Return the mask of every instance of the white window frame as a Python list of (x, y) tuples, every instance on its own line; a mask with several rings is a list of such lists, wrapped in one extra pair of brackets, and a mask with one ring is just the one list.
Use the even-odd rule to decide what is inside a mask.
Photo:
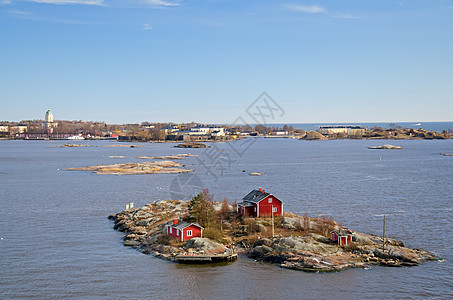
[(268, 203), (272, 203), (272, 199), (273, 201), (272, 197), (269, 197), (268, 199)]
[(254, 212), (258, 211), (257, 210), (256, 206), (255, 208), (254, 206)]
[(272, 212), (276, 213), (278, 209), (276, 208), (278, 207), (272, 207)]
[(192, 230), (187, 230), (187, 236), (192, 236), (193, 232)]
[(172, 227), (169, 227), (169, 233), (172, 234)]
[(176, 235), (179, 236), (179, 230), (177, 228), (176, 233)]

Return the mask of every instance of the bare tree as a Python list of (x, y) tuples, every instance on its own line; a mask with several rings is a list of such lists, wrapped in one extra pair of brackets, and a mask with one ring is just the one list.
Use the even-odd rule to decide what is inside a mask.
[(222, 203), (221, 210), (220, 212), (222, 220), (226, 220), (229, 219), (229, 212), (230, 212), (228, 199), (226, 198), (225, 197)]

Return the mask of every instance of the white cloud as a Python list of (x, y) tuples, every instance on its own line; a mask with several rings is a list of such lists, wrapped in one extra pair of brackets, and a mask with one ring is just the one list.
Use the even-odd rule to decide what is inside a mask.
[(151, 30), (154, 28), (149, 24), (143, 24), (142, 30)]
[(100, 6), (104, 5), (104, 0), (28, 0), (26, 1), (38, 3), (53, 4), (61, 5), (68, 4), (72, 4), (91, 5), (96, 5)]
[(345, 13), (332, 13), (330, 12), (324, 7), (316, 5), (305, 5), (291, 4), (287, 4), (286, 8), (293, 11), (306, 13), (313, 14), (323, 14), (329, 16), (329, 17), (347, 19), (357, 19), (357, 17), (351, 14)]
[(31, 12), (19, 10), (9, 10), (8, 13), (9, 13), (16, 16), (30, 16), (34, 13)]
[(288, 9), (301, 12), (314, 14), (317, 13), (327, 13), (327, 11), (324, 7), (316, 5), (304, 5), (290, 4), (292, 5), (287, 5)]
[(178, 3), (172, 2), (164, 0), (142, 0), (146, 3), (151, 5), (162, 6), (177, 6), (180, 4)]
[(36, 15), (32, 12), (19, 10), (8, 10), (7, 12), (11, 15), (17, 18), (22, 19), (34, 21), (61, 23), (79, 25), (88, 25), (97, 24), (80, 20), (63, 19), (55, 18), (43, 18)]
[(334, 15), (334, 17), (346, 19), (357, 19), (357, 17), (353, 15), (349, 14), (341, 14), (337, 15)]
[[(47, 4), (66, 5), (77, 5), (75, 4), (83, 5), (106, 6), (106, 2), (110, 2), (112, 1), (101, 0), (23, 0), (30, 2)], [(142, 4), (147, 5), (158, 7), (164, 7), (179, 6), (181, 0), (176, 0), (172, 1), (166, 0), (121, 0), (117, 1), (113, 1), (113, 2), (118, 4), (122, 2), (124, 3), (137, 2)], [(0, 0), (0, 4), (11, 4), (12, 0)]]
[(0, 5), (8, 5), (12, 3), (12, 1), (10, 0), (1, 0), (0, 3)]

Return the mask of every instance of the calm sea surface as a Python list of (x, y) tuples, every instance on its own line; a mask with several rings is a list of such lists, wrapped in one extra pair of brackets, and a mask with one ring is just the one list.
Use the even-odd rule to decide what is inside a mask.
[[(140, 148), (114, 148), (100, 147), (114, 142), (84, 141), (78, 143), (94, 145), (87, 148), (54, 148), (65, 141), (0, 141), (0, 298), (55, 299), (81, 298), (174, 299), (178, 297), (196, 299), (390, 299), (453, 298), (453, 221), (453, 158), (439, 153), (453, 153), (453, 140), (425, 141), (390, 141), (395, 145), (403, 146), (403, 150), (368, 150), (368, 146), (382, 145), (388, 141), (352, 140), (310, 142), (291, 139), (269, 139), (255, 138), (248, 149), (238, 142), (216, 144), (207, 155), (203, 149), (191, 149), (189, 153), (202, 155), (181, 162), (196, 170), (193, 175), (221, 201), (225, 197), (231, 201), (238, 200), (254, 188), (263, 187), (284, 201), (286, 210), (317, 216), (326, 214), (351, 229), (368, 233), (381, 234), (382, 215), (387, 214), (387, 228), (390, 235), (405, 241), (408, 246), (426, 249), (444, 257), (444, 261), (428, 262), (419, 267), (354, 269), (332, 274), (313, 274), (282, 269), (275, 265), (257, 262), (241, 256), (237, 262), (222, 266), (184, 266), (154, 258), (122, 245), (122, 234), (113, 230), (107, 216), (123, 210), (126, 203), (134, 202), (137, 207), (158, 199), (169, 199), (171, 192), (190, 197), (199, 188), (186, 183), (178, 174), (120, 176), (64, 171), (59, 169), (97, 164), (138, 161), (135, 156), (187, 153), (187, 149), (172, 148), (173, 144), (146, 143)], [(265, 176), (249, 176), (248, 172), (263, 172)], [(203, 165), (215, 165), (208, 171)], [(126, 158), (108, 158), (121, 155)], [(244, 152), (239, 156), (235, 150)]]

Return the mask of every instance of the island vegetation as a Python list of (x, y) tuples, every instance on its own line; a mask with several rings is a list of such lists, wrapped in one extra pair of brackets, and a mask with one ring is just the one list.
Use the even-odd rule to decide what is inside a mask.
[[(124, 233), (124, 245), (134, 247), (146, 254), (152, 254), (158, 257), (170, 260), (182, 255), (221, 255), (230, 248), (253, 259), (277, 264), (284, 268), (313, 272), (326, 272), (339, 271), (350, 268), (363, 268), (375, 265), (399, 267), (404, 266), (416, 266), (428, 260), (436, 260), (436, 256), (424, 250), (407, 248), (402, 241), (394, 239), (365, 234), (344, 228), (329, 217), (314, 218), (307, 215), (300, 216), (286, 211), (283, 216), (272, 218), (245, 218), (238, 215), (236, 203), (230, 204), (226, 198), (221, 202), (215, 202), (209, 190), (205, 189), (189, 201), (170, 200), (153, 202), (142, 207), (125, 210), (109, 217), (115, 224), (113, 228)], [(203, 237), (195, 237), (185, 243), (166, 234), (166, 225), (177, 218), (189, 222), (197, 222), (204, 227)], [(331, 239), (331, 231), (349, 231), (352, 235), (352, 242), (342, 247)]]

